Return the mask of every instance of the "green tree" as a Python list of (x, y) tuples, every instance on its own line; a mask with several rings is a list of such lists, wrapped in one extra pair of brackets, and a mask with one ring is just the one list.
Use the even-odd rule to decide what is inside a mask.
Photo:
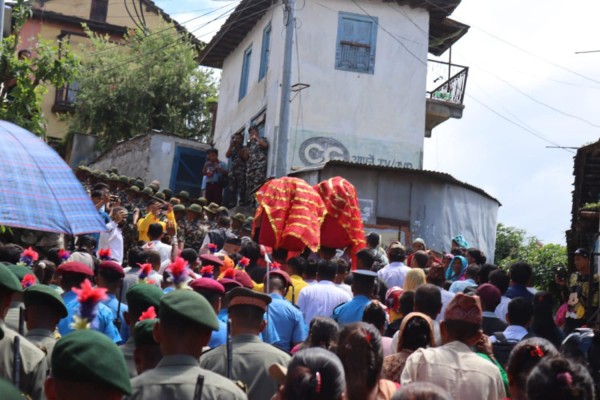
[(526, 231), (515, 227), (506, 226), (498, 223), (497, 232), (495, 256), (495, 262), (502, 268), (506, 269), (512, 264), (518, 261), (524, 261), (531, 265), (533, 270), (533, 282), (535, 287), (539, 289), (550, 291), (556, 294), (558, 293), (554, 283), (554, 278), (557, 271), (557, 267), (567, 265), (567, 252), (565, 246), (557, 244), (543, 244), (534, 236), (528, 236)]
[(69, 127), (70, 133), (90, 133), (97, 136), (99, 148), (109, 147), (117, 142), (154, 129), (161, 130), (184, 137), (207, 141), (212, 126), (209, 104), (217, 95), (215, 80), (210, 72), (199, 67), (196, 60), (198, 48), (172, 27), (162, 27), (150, 32), (134, 31), (127, 35), (123, 42), (115, 43), (107, 36), (98, 36), (88, 31), (92, 45), (84, 51), (84, 66), (80, 77), (75, 112), (70, 119)]
[(30, 50), (32, 57), (19, 57), (16, 50), (20, 42), (20, 32), (27, 20), (31, 15), (31, 8), (25, 0), (18, 0), (12, 8), (12, 19), (11, 34), (2, 39), (0, 51), (0, 81), (2, 85), (0, 92), (0, 119), (10, 121), (40, 136), (45, 137), (46, 127), (44, 116), (41, 107), (43, 95), (47, 93), (47, 85), (61, 87), (71, 82), (76, 78), (80, 64), (78, 58), (71, 52), (67, 43), (62, 43), (59, 51), (57, 42), (38, 39), (35, 48)]

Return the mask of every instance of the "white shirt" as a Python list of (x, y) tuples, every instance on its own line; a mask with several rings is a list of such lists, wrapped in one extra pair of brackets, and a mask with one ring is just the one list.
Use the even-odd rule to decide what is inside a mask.
[(442, 306), (441, 310), (436, 319), (437, 322), (441, 322), (444, 318), (445, 312), (447, 306), (453, 298), (454, 298), (455, 294), (444, 289), (440, 287), (438, 287), (441, 293), (442, 305)]
[(343, 290), (349, 294), (351, 296), (353, 296), (352, 290), (350, 285), (348, 285), (344, 283), (339, 283), (341, 284), (336, 284), (337, 287)]
[(461, 342), (453, 341), (440, 347), (423, 349), (418, 349), (408, 358), (400, 380), (402, 386), (419, 381), (429, 382), (437, 385), (446, 390), (453, 399), (470, 400), (500, 400), (506, 397), (504, 385), (499, 371), (495, 364), (475, 354), (468, 346)]
[(393, 262), (388, 265), (384, 267), (377, 272), (379, 278), (384, 281), (388, 288), (395, 286), (403, 287), (406, 275), (406, 274), (412, 269), (401, 262)]
[(506, 315), (508, 311), (508, 304), (510, 303), (511, 299), (507, 297), (503, 296), (501, 298), (500, 304), (496, 307), (495, 312), (499, 319), (500, 319), (505, 322), (507, 322), (506, 319)]
[(304, 287), (300, 293), (297, 304), (304, 316), (307, 326), (313, 318), (317, 316), (331, 317), (334, 308), (341, 304), (351, 300), (353, 297), (343, 290), (337, 287), (332, 281), (322, 280), (317, 283)]
[[(510, 325), (502, 332), (508, 341), (520, 341), (528, 334), (528, 330), (525, 327), (517, 325)], [(490, 338), (491, 343), (497, 342), (496, 336), (492, 335)]]
[(109, 248), (111, 251), (111, 256), (114, 260), (122, 265), (124, 252), (123, 247), (123, 238), (122, 231), (114, 221), (112, 221), (106, 224), (107, 231), (100, 233), (99, 241), (98, 245), (98, 249), (102, 249)]
[(160, 254), (161, 260), (161, 266), (165, 262), (170, 260), (172, 251), (172, 246), (163, 243), (159, 240), (154, 240), (145, 244), (143, 247), (146, 250), (156, 251)]

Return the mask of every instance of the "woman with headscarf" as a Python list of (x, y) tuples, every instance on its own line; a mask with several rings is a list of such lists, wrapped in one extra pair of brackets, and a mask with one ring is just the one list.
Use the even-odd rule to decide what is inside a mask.
[(414, 268), (407, 272), (403, 288), (404, 291), (414, 291), (420, 286), (424, 285), (426, 282), (426, 276), (424, 270), (420, 268)]
[(416, 350), (420, 348), (433, 347), (435, 344), (433, 325), (431, 319), (426, 315), (418, 312), (414, 312), (407, 315), (403, 320), (399, 330), (396, 353), (384, 358), (382, 377), (398, 383), (408, 357)]
[(466, 269), (468, 265), (467, 259), (462, 256), (455, 256), (450, 263), (450, 265), (446, 271), (446, 281), (453, 282), (460, 280), (464, 280), (464, 274)]

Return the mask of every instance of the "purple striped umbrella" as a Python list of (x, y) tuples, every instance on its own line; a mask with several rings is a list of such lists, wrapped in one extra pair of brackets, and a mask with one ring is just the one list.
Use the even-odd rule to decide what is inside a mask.
[(9, 122), (0, 120), (0, 225), (76, 235), (107, 230), (90, 198), (70, 168), (53, 149), (42, 140), (28, 131)]

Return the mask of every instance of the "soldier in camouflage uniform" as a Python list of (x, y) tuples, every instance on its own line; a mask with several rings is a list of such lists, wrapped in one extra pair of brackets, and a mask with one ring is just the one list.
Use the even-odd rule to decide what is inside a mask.
[(243, 136), (240, 131), (232, 136), (230, 146), (226, 153), (226, 157), (230, 159), (228, 182), (229, 196), (228, 207), (232, 208), (238, 205), (238, 198), (241, 205), (246, 204), (246, 161), (243, 156), (244, 151), (243, 142)]
[(124, 243), (124, 254), (128, 254), (129, 248), (136, 246), (138, 241), (137, 220), (140, 216), (142, 206), (138, 194), (140, 190), (137, 186), (132, 186), (124, 190), (127, 195), (125, 202), (120, 203), (128, 212), (127, 223), (123, 225), (122, 232)]
[(246, 187), (248, 195), (249, 196), (253, 195), (262, 185), (266, 180), (268, 157), (268, 150), (269, 144), (266, 138), (260, 138), (257, 127), (252, 127), (249, 129), (250, 137), (249, 142), (245, 149), (244, 157), (247, 161), (246, 167), (247, 169), (247, 182)]
[(187, 210), (187, 217), (184, 222), (184, 231), (185, 229), (184, 244), (184, 248), (192, 248), (198, 252), (202, 245), (205, 236), (208, 231), (208, 227), (204, 223), (202, 219), (202, 207), (196, 204), (192, 204)]

